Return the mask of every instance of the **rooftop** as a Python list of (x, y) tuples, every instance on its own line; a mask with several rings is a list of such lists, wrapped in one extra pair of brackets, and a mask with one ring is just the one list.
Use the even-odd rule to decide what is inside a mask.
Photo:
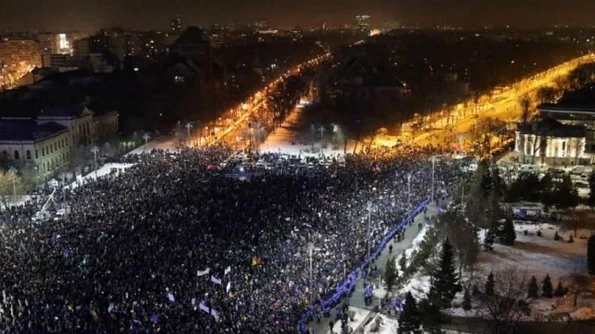
[(523, 134), (533, 134), (541, 136), (555, 137), (560, 138), (583, 138), (586, 134), (586, 129), (584, 126), (572, 125), (565, 125), (552, 118), (547, 117), (541, 119), (535, 120), (525, 125), (519, 125), (519, 132)]
[(56, 106), (45, 109), (40, 112), (39, 117), (78, 117), (82, 114), (86, 107), (82, 105), (62, 105), (60, 106)]
[(50, 122), (45, 124), (39, 125), (34, 121), (30, 120), (2, 120), (0, 123), (0, 140), (9, 141), (36, 141), (51, 137), (59, 133), (67, 130), (67, 128), (54, 122)]

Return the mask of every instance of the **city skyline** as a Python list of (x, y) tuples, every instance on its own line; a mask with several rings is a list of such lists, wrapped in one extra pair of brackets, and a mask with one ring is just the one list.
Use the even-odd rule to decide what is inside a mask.
[(399, 22), (405, 25), (418, 25), (425, 26), (446, 25), (470, 27), (479, 26), (508, 25), (523, 27), (535, 27), (559, 25), (586, 25), (591, 23), (590, 15), (595, 9), (595, 2), (586, 0), (525, 0), (521, 1), (505, 0), (485, 0), (480, 2), (468, 0), (419, 0), (311, 0), (297, 1), (275, 0), (199, 0), (195, 1), (183, 0), (164, 1), (158, 0), (130, 0), (122, 1), (110, 0), (81, 2), (73, 0), (62, 0), (58, 2), (49, 0), (23, 0), (18, 2), (9, 2), (0, 13), (0, 29), (19, 30), (35, 29), (40, 30), (63, 31), (83, 30), (90, 31), (117, 25), (142, 29), (167, 29), (172, 18), (179, 14), (184, 15), (184, 25), (208, 26), (213, 23), (244, 25), (259, 18), (266, 18), (272, 26), (283, 28), (298, 26), (320, 26), (325, 22), (332, 27), (355, 22), (355, 16), (359, 14), (371, 15), (372, 26), (378, 26), (387, 21)]

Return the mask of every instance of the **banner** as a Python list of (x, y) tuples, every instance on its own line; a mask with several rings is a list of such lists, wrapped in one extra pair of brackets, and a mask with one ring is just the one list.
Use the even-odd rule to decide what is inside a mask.
[(206, 275), (210, 273), (210, 268), (205, 268), (207, 269), (200, 271), (199, 269), (197, 272), (197, 277), (200, 277)]

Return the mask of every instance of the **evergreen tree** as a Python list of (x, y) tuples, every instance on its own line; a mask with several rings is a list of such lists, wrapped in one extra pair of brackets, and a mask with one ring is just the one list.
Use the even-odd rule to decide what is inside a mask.
[(539, 182), (540, 184), (540, 198), (541, 202), (544, 206), (545, 210), (548, 210), (554, 203), (554, 183), (552, 178), (550, 174), (546, 173)]
[(449, 306), (455, 295), (460, 289), (459, 282), (459, 278), (456, 272), (453, 254), (453, 248), (447, 237), (442, 245), (442, 250), (438, 270), (433, 276), (432, 285), (432, 289), (438, 294), (441, 308), (445, 308)]
[(564, 296), (566, 292), (563, 286), (561, 281), (558, 281), (558, 284), (556, 289), (553, 296), (560, 297)]
[(420, 320), (420, 316), (417, 307), (415, 298), (412, 296), (411, 292), (407, 292), (405, 299), (405, 302), (403, 306), (403, 310), (399, 316), (399, 323), (398, 334), (404, 334), (419, 333), (421, 324)]
[(463, 302), (462, 304), (462, 308), (466, 311), (467, 311), (471, 310), (472, 306), (471, 301), (471, 295), (469, 291), (469, 289), (465, 289), (464, 294)]
[(488, 296), (493, 296), (495, 292), (495, 287), (494, 276), (492, 272), (490, 272), (490, 274), (488, 276), (485, 287), (485, 294)]
[(504, 223), (500, 231), (499, 236), (500, 243), (504, 245), (510, 246), (514, 245), (514, 242), (516, 238), (516, 234), (512, 220), (513, 219), (507, 218)]
[(538, 287), (537, 282), (535, 276), (532, 276), (528, 286), (528, 292), (527, 294), (528, 298), (538, 298)]
[(547, 298), (551, 298), (553, 295), (553, 288), (549, 274), (544, 278), (542, 288), (542, 295)]
[(405, 273), (407, 269), (407, 261), (406, 252), (403, 252), (401, 257), (399, 261), (399, 268), (403, 274), (404, 273)]
[(492, 227), (488, 229), (485, 235), (483, 245), (485, 251), (492, 251), (493, 249), (493, 245), (495, 238), (496, 232), (495, 234), (495, 229)]
[(554, 202), (557, 208), (563, 210), (576, 207), (578, 204), (578, 200), (579, 200), (577, 191), (574, 187), (571, 180), (570, 175), (564, 175), (562, 182), (558, 184), (555, 190), (554, 197), (555, 195)]
[(587, 257), (588, 273), (592, 275), (595, 275), (595, 235), (592, 235), (588, 240), (587, 253)]
[(385, 265), (384, 279), (387, 286), (387, 291), (391, 291), (397, 279), (397, 272), (396, 268), (395, 259), (394, 257), (389, 257), (387, 260), (386, 267)]

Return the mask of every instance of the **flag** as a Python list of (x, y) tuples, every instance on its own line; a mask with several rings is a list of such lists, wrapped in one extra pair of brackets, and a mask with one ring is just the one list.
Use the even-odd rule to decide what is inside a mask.
[(192, 298), (191, 303), (192, 306), (195, 306), (196, 304), (196, 298)]
[(231, 282), (228, 282), (226, 287), (226, 291), (228, 294), (231, 288)]
[(205, 302), (201, 302), (199, 305), (199, 309), (205, 312), (206, 313), (210, 313), (209, 307), (208, 307), (203, 303)]
[(213, 282), (215, 284), (221, 285), (222, 283), (221, 279), (217, 278), (213, 276), (211, 276), (211, 282)]
[(157, 324), (159, 321), (159, 315), (154, 313), (150, 316), (150, 320), (153, 324)]
[(262, 263), (261, 259), (257, 255), (253, 255), (252, 260), (252, 266), (254, 266), (261, 265)]
[(213, 309), (211, 309), (211, 314), (215, 319), (218, 323), (220, 320), (219, 315), (217, 311)]
[(112, 303), (110, 303), (108, 309), (108, 313), (111, 313), (114, 308), (114, 304)]
[(210, 273), (210, 268), (205, 268), (207, 269), (200, 271), (199, 269), (197, 272), (197, 276), (200, 277), (206, 275)]
[(170, 302), (174, 302), (175, 301), (175, 297), (172, 293), (168, 292), (167, 296), (170, 301)]
[(225, 269), (224, 274), (225, 275), (226, 275), (230, 273), (231, 271), (231, 267), (229, 266)]

